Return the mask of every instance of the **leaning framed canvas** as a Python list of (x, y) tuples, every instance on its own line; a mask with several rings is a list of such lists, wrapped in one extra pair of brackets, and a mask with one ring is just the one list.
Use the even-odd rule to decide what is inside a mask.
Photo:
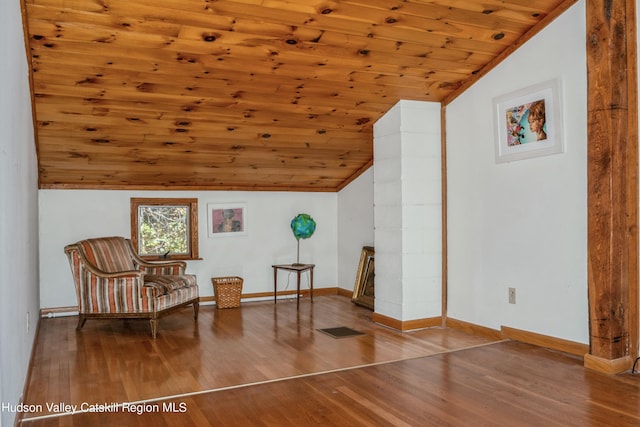
[(555, 79), (497, 97), (493, 100), (495, 139), (495, 163), (501, 163), (560, 153), (564, 152), (562, 132), (561, 87), (559, 79)]
[(247, 208), (246, 203), (228, 203), (226, 204), (207, 204), (208, 218), (208, 237), (242, 236), (247, 234)]
[(352, 302), (368, 308), (372, 310), (374, 309), (374, 299), (375, 295), (374, 284), (375, 269), (374, 262), (374, 248), (370, 246), (363, 246), (356, 276), (356, 280), (352, 297)]

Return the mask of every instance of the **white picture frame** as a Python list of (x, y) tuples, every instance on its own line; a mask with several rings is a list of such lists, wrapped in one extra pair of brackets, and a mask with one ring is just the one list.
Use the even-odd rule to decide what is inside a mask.
[(562, 127), (561, 84), (559, 79), (554, 79), (497, 97), (493, 99), (495, 139), (495, 163), (502, 163), (561, 153), (564, 151)]
[(243, 202), (235, 203), (207, 203), (208, 237), (235, 237), (247, 235), (247, 204)]

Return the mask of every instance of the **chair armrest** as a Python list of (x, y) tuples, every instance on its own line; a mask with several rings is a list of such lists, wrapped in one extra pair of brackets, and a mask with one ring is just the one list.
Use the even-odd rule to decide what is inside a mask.
[(85, 262), (83, 266), (84, 270), (89, 272), (93, 275), (103, 279), (119, 279), (134, 278), (140, 280), (144, 274), (144, 272), (137, 270), (132, 270), (119, 272), (109, 273), (99, 269), (89, 263)]
[(186, 262), (182, 261), (167, 261), (149, 262), (141, 259), (137, 261), (140, 270), (149, 275), (181, 275), (185, 274), (186, 268)]
[(186, 262), (177, 260), (169, 261), (159, 261), (149, 262), (140, 257), (136, 252), (130, 239), (127, 239), (131, 255), (137, 268), (146, 274), (153, 275), (181, 275), (185, 274), (186, 266)]

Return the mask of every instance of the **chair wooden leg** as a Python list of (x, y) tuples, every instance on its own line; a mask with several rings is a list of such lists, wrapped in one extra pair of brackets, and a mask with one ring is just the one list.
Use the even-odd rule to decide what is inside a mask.
[(194, 319), (196, 320), (198, 319), (199, 307), (199, 302), (195, 302), (193, 303)]
[(77, 330), (81, 330), (84, 325), (86, 321), (86, 317), (82, 314), (79, 314), (78, 319), (78, 323), (76, 329)]
[(158, 327), (158, 322), (159, 322), (157, 318), (151, 318), (150, 321), (152, 336), (153, 339), (156, 339)]

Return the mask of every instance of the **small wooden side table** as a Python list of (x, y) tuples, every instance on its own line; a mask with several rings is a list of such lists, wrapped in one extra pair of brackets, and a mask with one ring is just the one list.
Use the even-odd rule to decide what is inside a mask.
[(277, 273), (279, 269), (281, 270), (292, 271), (297, 273), (297, 291), (296, 295), (297, 301), (297, 308), (299, 308), (300, 286), (300, 277), (302, 272), (309, 271), (310, 273), (310, 292), (311, 302), (313, 302), (313, 275), (315, 264), (280, 264), (278, 265), (272, 265), (274, 272), (274, 303), (277, 303)]

